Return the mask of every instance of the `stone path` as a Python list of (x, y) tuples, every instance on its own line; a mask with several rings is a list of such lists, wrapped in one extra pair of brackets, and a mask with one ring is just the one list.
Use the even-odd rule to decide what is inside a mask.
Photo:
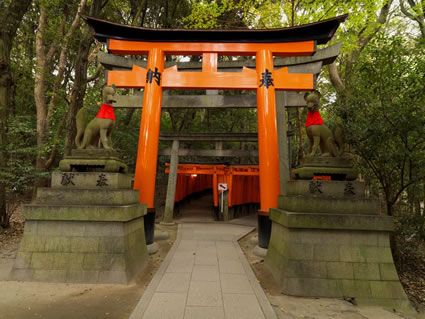
[(191, 200), (191, 201), (181, 205), (180, 210), (181, 214), (175, 220), (175, 222), (180, 223), (210, 223), (215, 222), (214, 216), (212, 192), (210, 193), (202, 194), (199, 198)]
[(247, 260), (236, 241), (254, 228), (245, 226), (215, 223), (194, 223), (192, 224), (180, 224), (176, 241), (151, 282), (132, 314), (131, 319), (223, 319), (261, 319), (276, 318), (276, 315), (250, 267)]

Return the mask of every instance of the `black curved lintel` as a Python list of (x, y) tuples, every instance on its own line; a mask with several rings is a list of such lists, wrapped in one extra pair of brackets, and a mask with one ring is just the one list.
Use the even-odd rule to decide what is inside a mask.
[(347, 18), (348, 14), (312, 23), (294, 27), (271, 29), (253, 29), (221, 30), (199, 29), (157, 29), (137, 27), (115, 23), (104, 20), (82, 15), (82, 18), (86, 21), (93, 31), (95, 37), (101, 42), (105, 42), (109, 39), (115, 39), (136, 41), (157, 42), (221, 42), (228, 43), (232, 42), (239, 43), (271, 43), (294, 42), (315, 40), (319, 44), (326, 44), (332, 37), (341, 23)]

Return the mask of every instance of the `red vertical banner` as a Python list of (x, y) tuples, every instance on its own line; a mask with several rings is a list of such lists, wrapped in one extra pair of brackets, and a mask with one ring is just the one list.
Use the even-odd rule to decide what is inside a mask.
[(160, 126), (162, 95), (162, 75), (164, 67), (164, 53), (161, 49), (153, 48), (149, 52), (147, 67), (146, 81), (144, 95), (140, 129), (138, 147), (138, 151), (136, 164), (134, 188), (140, 190), (140, 203), (147, 203), (148, 208), (154, 208), (154, 197), (157, 165), (158, 143)]
[(259, 50), (256, 56), (257, 86), (257, 106), (258, 128), (259, 163), (260, 185), (260, 210), (267, 214), (270, 208), (277, 208), (277, 200), (280, 190), (279, 169), (278, 146), (277, 134), (276, 113), (275, 91), (274, 80), (274, 72), (272, 52), (268, 50)]

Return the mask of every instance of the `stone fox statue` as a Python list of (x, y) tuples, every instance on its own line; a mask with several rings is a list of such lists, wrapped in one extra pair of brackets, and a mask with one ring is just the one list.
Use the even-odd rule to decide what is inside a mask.
[[(335, 157), (340, 155), (343, 150), (343, 144), (342, 131), (338, 126), (335, 130), (334, 135), (324, 123), (318, 110), (320, 106), (320, 100), (321, 94), (315, 90), (305, 94), (304, 98), (307, 103), (307, 107), (308, 111), (307, 118), (305, 125), (308, 138), (309, 138), (310, 146), (308, 157), (314, 157), (320, 145), (322, 156), (331, 156)], [(338, 148), (337, 150), (336, 144), (338, 144)]]
[(115, 93), (115, 87), (113, 84), (112, 87), (105, 86), (103, 90), (103, 103), (96, 117), (87, 125), (88, 117), (85, 107), (81, 108), (76, 116), (77, 135), (76, 133), (75, 143), (78, 149), (90, 149), (97, 148), (112, 149), (111, 134), (115, 124), (115, 120), (116, 120), (113, 108), (111, 104), (115, 101), (113, 97)]

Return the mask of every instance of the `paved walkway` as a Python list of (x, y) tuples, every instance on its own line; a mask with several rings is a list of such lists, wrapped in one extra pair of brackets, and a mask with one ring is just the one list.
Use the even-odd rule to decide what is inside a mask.
[(237, 242), (238, 239), (253, 229), (252, 227), (219, 223), (194, 223), (192, 224), (180, 224), (176, 241), (155, 275), (131, 316), (130, 319), (184, 319), (260, 319), (277, 318), (268, 300), (258, 282)]
[(182, 223), (200, 223), (198, 222), (206, 223), (210, 223), (215, 222), (214, 216), (213, 199), (212, 191), (211, 193), (200, 194), (198, 199), (192, 199), (191, 201), (181, 205), (180, 210), (180, 215), (175, 220), (175, 222)]

